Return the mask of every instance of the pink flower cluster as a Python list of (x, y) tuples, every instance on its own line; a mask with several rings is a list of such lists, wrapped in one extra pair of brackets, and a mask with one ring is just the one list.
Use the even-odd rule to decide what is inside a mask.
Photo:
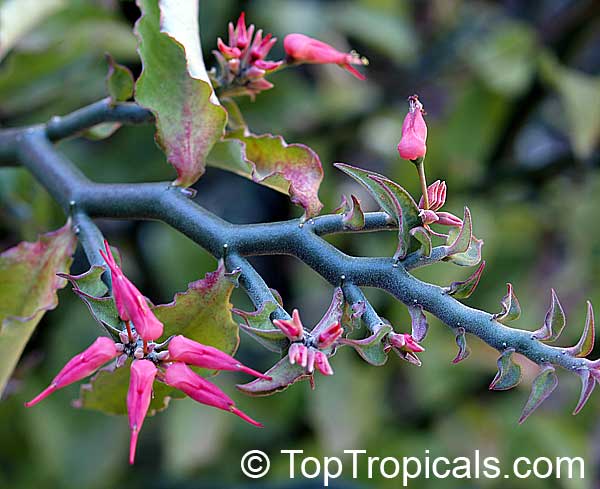
[(357, 78), (363, 80), (366, 78), (352, 66), (369, 64), (366, 59), (353, 52), (345, 53), (337, 50), (328, 44), (299, 33), (288, 34), (284, 39), (284, 48), (287, 56), (286, 60), (272, 61), (265, 59), (277, 41), (270, 33), (265, 35), (261, 29), (255, 32), (255, 25), (246, 26), (245, 13), (242, 12), (235, 25), (231, 21), (228, 26), (228, 43), (218, 38), (216, 56), (221, 68), (221, 72), (218, 83), (233, 95), (246, 94), (252, 97), (261, 92), (272, 88), (273, 84), (263, 77), (285, 65), (308, 63), (317, 64), (336, 64), (347, 70)]
[(315, 336), (306, 332), (299, 315), (299, 311), (295, 309), (292, 313), (292, 319), (288, 320), (281, 320), (277, 319), (272, 322), (286, 335), (286, 337), (292, 342), (288, 351), (288, 358), (291, 365), (297, 364), (304, 368), (308, 373), (312, 374), (315, 369), (325, 375), (333, 375), (333, 370), (330, 365), (327, 355), (324, 351), (334, 346), (337, 341), (343, 334), (343, 329), (338, 322), (328, 326)]
[(428, 210), (424, 208), (425, 198), (422, 196), (419, 203), (420, 215), (422, 220), (425, 225), (434, 224), (438, 224), (451, 227), (453, 226), (458, 227), (462, 226), (462, 219), (449, 212), (439, 212), (439, 209), (445, 204), (446, 198), (447, 187), (444, 181), (437, 180), (428, 187), (427, 192), (429, 206)]
[[(97, 338), (91, 346), (71, 359), (61, 370), (46, 389), (25, 405), (30, 407), (38, 403), (58, 389), (83, 379), (92, 374), (108, 362), (118, 357), (117, 366), (122, 366), (129, 358), (133, 358), (130, 369), (130, 382), (126, 401), (131, 434), (129, 462), (134, 462), (138, 436), (150, 406), (154, 382), (159, 381), (181, 391), (198, 402), (230, 412), (256, 426), (263, 426), (238, 409), (232, 399), (216, 386), (192, 370), (190, 366), (214, 370), (240, 371), (265, 379), (270, 378), (245, 366), (229, 355), (213, 347), (202, 344), (180, 335), (171, 338), (164, 344), (158, 345), (152, 342), (163, 334), (163, 326), (149, 307), (146, 299), (124, 274), (116, 263), (107, 242), (102, 254), (112, 273), (113, 295), (120, 318), (127, 324), (127, 331), (120, 334), (121, 343), (105, 337)], [(167, 343), (169, 349), (160, 351)]]

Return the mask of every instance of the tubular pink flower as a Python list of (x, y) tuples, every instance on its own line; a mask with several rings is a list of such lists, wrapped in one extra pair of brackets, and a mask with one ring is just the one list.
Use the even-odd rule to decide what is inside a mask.
[[(447, 187), (444, 181), (437, 180), (429, 186), (427, 191), (429, 203), (429, 210), (433, 211), (437, 211), (445, 204), (446, 198)], [(419, 202), (419, 208), (423, 209), (424, 205), (424, 200), (423, 195)]]
[(315, 366), (323, 375), (330, 376), (334, 374), (333, 370), (331, 367), (327, 357), (323, 352), (317, 351), (315, 354)]
[(171, 338), (168, 346), (169, 356), (169, 360), (181, 362), (200, 367), (210, 369), (244, 372), (254, 376), (269, 380), (271, 380), (271, 378), (244, 365), (234, 358), (216, 348), (202, 344), (180, 335)]
[(292, 320), (281, 320), (277, 319), (273, 320), (273, 324), (279, 328), (291, 341), (295, 341), (299, 340), (303, 337), (304, 333), (304, 328), (297, 309), (294, 309), (292, 313)]
[(272, 36), (272, 34), (268, 34), (263, 38), (263, 30), (258, 30), (252, 43), (250, 50), (250, 56), (251, 62), (264, 59), (268, 54), (277, 41), (277, 38)]
[(129, 388), (127, 396), (127, 407), (131, 434), (129, 463), (133, 465), (135, 457), (138, 436), (150, 405), (152, 394), (152, 387), (157, 371), (156, 367), (150, 360), (134, 360), (131, 365), (131, 371)]
[(273, 70), (277, 68), (283, 64), (283, 61), (274, 61), (256, 60), (253, 66), (260, 69), (268, 72)]
[(352, 65), (363, 65), (368, 64), (366, 60), (355, 53), (346, 53), (339, 51), (332, 46), (326, 43), (299, 33), (288, 34), (284, 39), (284, 48), (289, 58), (293, 61), (299, 63), (326, 64), (336, 64), (347, 70), (358, 79), (363, 80), (366, 77), (356, 70)]
[(163, 333), (163, 325), (156, 317), (149, 307), (146, 299), (130, 280), (125, 276), (120, 268), (115, 261), (107, 241), (105, 241), (105, 250), (100, 250), (100, 253), (109, 267), (112, 275), (113, 294), (115, 302), (120, 318), (124, 321), (132, 321), (141, 338), (146, 341), (152, 341), (160, 337)]
[(176, 362), (168, 366), (166, 370), (164, 379), (165, 383), (183, 392), (191, 398), (201, 403), (233, 413), (254, 426), (263, 427), (262, 424), (254, 420), (237, 408), (232, 400), (216, 386), (195, 373), (186, 365), (180, 362)]
[(427, 127), (423, 117), (423, 106), (418, 99), (418, 95), (409, 96), (409, 110), (403, 122), (402, 133), (401, 139), (397, 147), (400, 157), (409, 160), (414, 160), (425, 156), (426, 150)]
[(318, 348), (327, 348), (334, 344), (343, 334), (343, 329), (339, 323), (335, 323), (329, 327), (319, 335), (318, 340)]
[(116, 357), (120, 354), (114, 342), (110, 339), (106, 337), (99, 337), (85, 350), (71, 359), (66, 364), (55, 377), (49, 386), (37, 396), (33, 399), (25, 404), (26, 408), (33, 406), (41, 401), (57, 390), (80, 380), (90, 375), (110, 360)]
[(460, 227), (463, 223), (462, 219), (448, 212), (437, 212), (438, 219), (437, 224), (448, 226), (453, 226)]
[(408, 351), (408, 352), (417, 353), (425, 351), (425, 349), (415, 341), (412, 335), (408, 334), (390, 333), (388, 336), (388, 340), (392, 346), (401, 350)]

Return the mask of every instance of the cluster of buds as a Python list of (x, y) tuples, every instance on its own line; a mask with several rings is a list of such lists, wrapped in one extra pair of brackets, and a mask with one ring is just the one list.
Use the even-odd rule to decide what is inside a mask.
[(247, 27), (245, 21), (245, 13), (242, 12), (235, 27), (231, 21), (228, 26), (229, 40), (228, 45), (219, 37), (217, 41), (218, 51), (215, 51), (215, 55), (220, 65), (221, 70), (219, 84), (235, 90), (241, 94), (246, 94), (252, 97), (261, 92), (272, 88), (273, 84), (263, 78), (281, 66), (284, 61), (270, 61), (264, 60), (278, 39), (269, 34), (263, 35), (263, 31), (259, 29), (254, 35), (255, 28), (253, 24)]
[(232, 399), (216, 386), (192, 370), (190, 366), (214, 370), (240, 371), (269, 381), (270, 378), (243, 365), (233, 357), (213, 347), (202, 344), (180, 335), (172, 337), (160, 344), (153, 342), (163, 333), (163, 326), (148, 305), (147, 300), (123, 273), (116, 263), (107, 242), (102, 254), (112, 274), (113, 295), (120, 318), (127, 324), (127, 331), (122, 331), (119, 335), (121, 343), (106, 337), (97, 338), (91, 346), (71, 359), (61, 370), (45, 390), (25, 405), (31, 407), (59, 389), (81, 380), (95, 372), (111, 360), (117, 358), (117, 367), (121, 367), (131, 358), (129, 391), (126, 400), (131, 434), (129, 462), (134, 462), (138, 436), (150, 406), (154, 382), (159, 381), (179, 390), (198, 402), (230, 412), (256, 426), (263, 426), (238, 409)]
[(438, 224), (451, 227), (458, 227), (462, 226), (462, 219), (449, 212), (439, 212), (439, 209), (445, 204), (446, 198), (447, 187), (444, 181), (437, 180), (427, 188), (428, 204), (428, 208), (425, 208), (425, 199), (423, 195), (419, 201), (420, 217), (425, 225), (434, 224)]
[(288, 320), (281, 320), (277, 319), (272, 322), (287, 336), (291, 343), (288, 352), (288, 358), (291, 365), (298, 364), (310, 374), (317, 370), (327, 376), (333, 375), (333, 370), (330, 366), (327, 353), (335, 347), (336, 343), (343, 333), (343, 329), (340, 324), (336, 322), (324, 328), (319, 328), (320, 332), (314, 331), (310, 332), (306, 331), (300, 318), (298, 310), (294, 310), (292, 314), (292, 319)]
[(421, 362), (415, 354), (423, 352), (425, 350), (415, 339), (411, 334), (401, 333), (389, 333), (387, 336), (387, 345), (386, 350), (392, 349), (402, 358), (414, 364), (419, 365)]

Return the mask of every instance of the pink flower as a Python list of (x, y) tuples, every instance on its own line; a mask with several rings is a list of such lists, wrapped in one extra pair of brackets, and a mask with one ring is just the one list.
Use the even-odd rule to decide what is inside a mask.
[(397, 147), (400, 157), (409, 160), (413, 160), (424, 157), (426, 153), (426, 149), (427, 127), (423, 117), (423, 106), (419, 100), (417, 95), (414, 95), (409, 98), (409, 110), (403, 122), (402, 133), (401, 139)]
[(315, 368), (323, 374), (329, 376), (334, 374), (333, 370), (330, 365), (327, 356), (322, 352), (312, 347), (307, 347), (306, 345), (299, 343), (291, 343), (288, 353), (288, 358), (291, 365), (297, 364), (306, 369), (307, 373), (314, 373)]
[(282, 320), (276, 319), (272, 321), (291, 341), (295, 341), (299, 340), (303, 337), (304, 333), (304, 328), (297, 309), (294, 309), (292, 313), (292, 320)]
[(318, 347), (323, 349), (331, 346), (341, 337), (343, 333), (343, 329), (339, 323), (335, 323), (329, 327), (319, 335), (318, 340)]
[(110, 360), (116, 357), (120, 353), (112, 340), (106, 337), (100, 337), (95, 340), (93, 344), (85, 350), (71, 359), (67, 363), (56, 376), (48, 387), (33, 399), (25, 404), (26, 407), (30, 407), (36, 404), (57, 390), (80, 380), (90, 375)]
[(168, 366), (165, 373), (164, 378), (165, 383), (183, 392), (198, 402), (230, 412), (238, 416), (249, 423), (262, 428), (262, 424), (254, 420), (237, 408), (232, 400), (215, 385), (193, 372), (188, 366), (183, 363), (177, 362)]
[(346, 53), (339, 51), (332, 46), (326, 43), (299, 33), (288, 34), (284, 39), (284, 48), (291, 61), (298, 63), (329, 64), (336, 64), (345, 69), (362, 81), (366, 77), (356, 70), (353, 65), (365, 65), (368, 63), (366, 59), (362, 58), (356, 53)]
[(216, 348), (202, 344), (187, 338), (181, 335), (177, 335), (170, 340), (168, 347), (170, 361), (182, 362), (188, 364), (204, 368), (233, 371), (239, 371), (265, 379), (271, 380), (271, 378), (244, 365), (234, 358)]
[(416, 342), (412, 335), (408, 334), (390, 333), (388, 336), (389, 343), (394, 347), (400, 350), (415, 353), (423, 352), (425, 349), (420, 345)]
[(428, 187), (427, 192), (429, 203), (429, 209), (424, 209), (424, 197), (422, 196), (419, 202), (420, 215), (424, 225), (435, 224), (458, 227), (462, 226), (462, 219), (448, 212), (439, 212), (438, 210), (445, 204), (447, 188), (444, 181), (437, 180)]
[(129, 464), (134, 463), (136, 449), (139, 432), (142, 426), (151, 402), (153, 382), (157, 373), (157, 368), (150, 360), (133, 360), (131, 367), (131, 371), (129, 388), (127, 396), (127, 407), (131, 434)]
[(114, 300), (120, 317), (123, 321), (132, 321), (136, 330), (144, 341), (152, 341), (160, 337), (163, 332), (163, 325), (156, 317), (149, 307), (146, 299), (130, 280), (125, 276), (120, 268), (115, 261), (107, 241), (105, 241), (105, 251), (99, 250), (102, 256), (109, 267), (112, 275), (112, 284)]

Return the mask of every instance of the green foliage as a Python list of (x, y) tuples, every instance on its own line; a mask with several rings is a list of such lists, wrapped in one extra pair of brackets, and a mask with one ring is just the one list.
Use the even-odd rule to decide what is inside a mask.
[(131, 71), (126, 67), (115, 62), (111, 55), (106, 56), (109, 67), (109, 69), (106, 80), (108, 93), (113, 104), (129, 100), (133, 96), (134, 88), (134, 80)]
[(66, 285), (66, 280), (55, 275), (69, 270), (76, 243), (76, 239), (69, 221), (58, 230), (41, 236), (36, 243), (24, 242), (0, 254), (0, 314), (0, 393), (3, 391), (27, 343), (45, 312), (55, 308), (58, 303), (56, 291)]

